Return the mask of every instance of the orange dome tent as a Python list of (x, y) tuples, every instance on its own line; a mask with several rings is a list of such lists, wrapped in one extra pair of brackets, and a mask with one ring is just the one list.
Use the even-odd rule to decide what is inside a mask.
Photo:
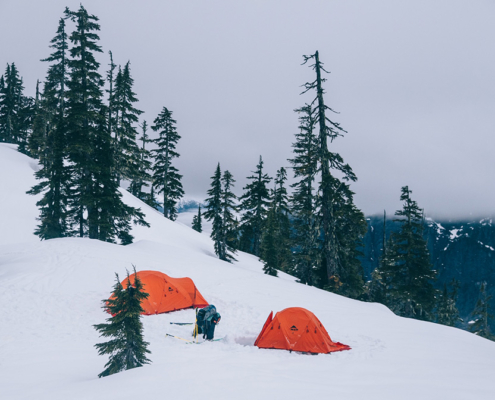
[(271, 312), (254, 344), (257, 347), (262, 348), (283, 349), (293, 351), (313, 353), (327, 353), (345, 350), (350, 350), (349, 346), (336, 342), (332, 342), (326, 330), (316, 316), (311, 312), (303, 308), (294, 307), (285, 309), (277, 313), (273, 319), (273, 312)]
[[(173, 278), (163, 273), (156, 271), (139, 271), (137, 274), (143, 285), (144, 291), (149, 294), (148, 298), (142, 301), (141, 305), (144, 310), (144, 315), (158, 314), (183, 309), (194, 307), (202, 308), (208, 306), (208, 303), (197, 289), (193, 281), (189, 278)], [(132, 285), (134, 282), (135, 274), (128, 276)], [(122, 283), (124, 289), (127, 285), (128, 277)]]

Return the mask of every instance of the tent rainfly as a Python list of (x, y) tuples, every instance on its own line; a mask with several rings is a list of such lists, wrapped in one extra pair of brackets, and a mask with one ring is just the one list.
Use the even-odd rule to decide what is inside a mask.
[[(202, 308), (208, 306), (208, 303), (197, 289), (191, 278), (173, 278), (163, 273), (156, 271), (139, 271), (137, 274), (143, 285), (144, 291), (149, 294), (148, 298), (143, 300), (141, 305), (144, 310), (143, 315), (150, 315), (164, 313), (194, 307)], [(129, 276), (131, 285), (133, 285), (135, 274)], [(127, 286), (128, 277), (122, 283), (123, 287)]]
[(279, 312), (273, 318), (273, 312), (271, 312), (254, 344), (258, 348), (279, 349), (308, 353), (327, 353), (345, 350), (350, 350), (350, 346), (337, 342), (333, 342), (324, 327), (315, 315), (311, 312), (303, 308), (294, 307), (285, 309)]

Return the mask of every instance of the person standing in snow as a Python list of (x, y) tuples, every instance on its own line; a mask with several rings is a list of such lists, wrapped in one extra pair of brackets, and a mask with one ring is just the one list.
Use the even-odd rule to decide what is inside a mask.
[(201, 309), (197, 313), (197, 320), (195, 330), (195, 334), (203, 334), (203, 338), (207, 340), (212, 340), (214, 337), (214, 331), (216, 326), (220, 322), (221, 316), (216, 310), (216, 308), (213, 304)]

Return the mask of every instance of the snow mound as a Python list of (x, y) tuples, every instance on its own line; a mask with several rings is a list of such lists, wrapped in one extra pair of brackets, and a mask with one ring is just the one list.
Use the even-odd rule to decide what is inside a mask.
[[(0, 144), (0, 305), (0, 385), (3, 399), (133, 399), (137, 398), (290, 399), (331, 397), (337, 399), (492, 399), (495, 389), (492, 377), (495, 366), (495, 343), (457, 329), (397, 317), (382, 305), (355, 301), (297, 283), (288, 275), (277, 278), (262, 274), (262, 264), (253, 256), (239, 253), (237, 263), (229, 264), (216, 259), (209, 235), (197, 233), (183, 224), (169, 221), (123, 190), (124, 201), (133, 206), (140, 206), (152, 228), (134, 227), (135, 243), (125, 247), (88, 239), (68, 238), (40, 242), (33, 234), (38, 213), (35, 204), (38, 198), (24, 194), (35, 182), (33, 175), (37, 163), (16, 151), (14, 146)], [(98, 380), (106, 359), (97, 355), (94, 344), (103, 341), (91, 325), (103, 322), (107, 316), (101, 309), (102, 300), (109, 297), (116, 271), (122, 278), (133, 263), (139, 269), (154, 269), (176, 277), (191, 276), (206, 300), (215, 305), (223, 317), (215, 336), (226, 337), (223, 341), (193, 345), (165, 336), (166, 332), (189, 339), (191, 327), (170, 324), (170, 322), (193, 322), (194, 310), (143, 317), (145, 340), (150, 342), (152, 364)], [(329, 355), (312, 356), (275, 350), (258, 349), (252, 345), (269, 313), (293, 306), (308, 308), (322, 321), (333, 340), (350, 345), (353, 350)]]

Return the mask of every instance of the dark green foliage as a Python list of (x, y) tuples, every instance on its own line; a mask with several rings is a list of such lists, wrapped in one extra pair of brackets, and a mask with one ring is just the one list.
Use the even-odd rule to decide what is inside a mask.
[(236, 209), (235, 201), (236, 197), (232, 191), (235, 181), (232, 174), (227, 169), (221, 178), (223, 185), (221, 196), (222, 222), (222, 244), (225, 260), (231, 262), (236, 261), (233, 255), (236, 251), (238, 239), (238, 222), (233, 213)]
[(107, 72), (107, 80), (109, 85), (109, 89), (107, 90), (108, 96), (108, 132), (113, 135), (113, 127), (115, 122), (114, 113), (114, 71), (117, 67), (113, 61), (113, 55), (111, 51), (109, 51), (110, 60), (109, 69)]
[(36, 88), (36, 94), (33, 111), (33, 122), (31, 135), (28, 138), (28, 152), (31, 157), (39, 159), (41, 154), (45, 151), (46, 129), (46, 122), (45, 111), (43, 110), (42, 103), (41, 95), (39, 89), (39, 81), (37, 81)]
[(113, 294), (111, 298), (104, 301), (105, 305), (102, 307), (113, 316), (108, 318), (106, 323), (94, 325), (94, 327), (104, 338), (112, 338), (107, 342), (94, 345), (98, 350), (98, 355), (109, 355), (109, 360), (105, 365), (105, 370), (97, 376), (101, 377), (99, 378), (126, 370), (142, 366), (151, 362), (145, 355), (151, 353), (146, 347), (150, 344), (144, 341), (143, 334), (143, 328), (141, 320), (141, 314), (143, 310), (140, 302), (150, 296), (144, 291), (143, 286), (134, 267), (134, 281), (131, 286), (128, 272), (126, 288), (122, 285), (117, 274)]
[(152, 130), (159, 133), (159, 137), (153, 141), (159, 146), (151, 151), (154, 155), (153, 178), (153, 187), (159, 190), (157, 194), (163, 193), (163, 212), (165, 217), (174, 220), (177, 216), (177, 202), (184, 194), (181, 181), (182, 175), (179, 174), (177, 168), (172, 165), (172, 160), (180, 155), (176, 151), (177, 142), (180, 138), (175, 127), (176, 122), (172, 117), (172, 113), (164, 106), (162, 111), (154, 121), (155, 125), (151, 126)]
[(232, 175), (229, 171), (225, 171), (222, 177), (222, 175), (219, 163), (212, 178), (211, 186), (207, 193), (209, 197), (206, 200), (206, 211), (203, 216), (208, 220), (212, 222), (212, 233), (210, 235), (214, 242), (215, 252), (221, 260), (230, 262), (235, 261), (234, 255), (237, 242), (237, 221), (234, 217), (233, 212), (235, 208), (234, 202), (236, 197), (231, 190), (235, 181)]
[(398, 315), (424, 320), (432, 320), (436, 293), (433, 284), (436, 277), (436, 271), (432, 270), (429, 253), (426, 242), (423, 236), (423, 215), (416, 202), (410, 198), (411, 190), (406, 186), (402, 188), (401, 201), (403, 201), (403, 209), (396, 211), (395, 215), (401, 218), (394, 220), (400, 224), (400, 231), (391, 233), (387, 246), (386, 251), (376, 275), (382, 282), (385, 287), (385, 304)]
[(261, 245), (261, 251), (263, 263), (264, 264), (263, 269), (266, 274), (274, 276), (279, 275), (277, 270), (278, 264), (277, 227), (276, 208), (273, 204), (269, 210), (264, 226)]
[(479, 297), (477, 302), (475, 308), (472, 313), (472, 319), (469, 323), (469, 331), (479, 336), (495, 341), (495, 335), (491, 332), (490, 327), (490, 322), (494, 317), (491, 312), (490, 301), (492, 296), (487, 294), (486, 286), (487, 286), (486, 282), (482, 282), (480, 285)]
[(192, 229), (196, 231), (201, 233), (202, 231), (202, 221), (201, 206), (199, 206), (198, 209), (198, 213), (193, 218), (192, 225)]
[(135, 94), (132, 89), (134, 81), (131, 76), (130, 71), (130, 62), (127, 63), (122, 71), (120, 66), (115, 81), (115, 86), (111, 101), (112, 107), (115, 117), (114, 131), (115, 129), (114, 146), (115, 170), (118, 183), (123, 179), (133, 181), (141, 178), (141, 172), (140, 165), (141, 153), (139, 148), (136, 143), (137, 130), (135, 126), (142, 111), (135, 108), (133, 104), (138, 101)]
[(241, 203), (239, 208), (242, 212), (241, 223), (241, 233), (240, 250), (253, 254), (259, 257), (261, 256), (261, 241), (262, 231), (270, 203), (269, 191), (267, 186), (271, 179), (268, 175), (263, 173), (263, 163), (261, 155), (259, 162), (253, 174), (247, 178), (252, 182), (243, 187), (244, 193), (239, 199)]
[[(335, 190), (332, 192), (335, 194), (332, 200), (335, 223), (335, 233), (336, 237), (338, 262), (337, 269), (337, 274), (333, 277), (333, 281), (327, 289), (331, 290), (351, 298), (360, 298), (364, 291), (364, 272), (360, 260), (363, 254), (361, 250), (363, 246), (362, 240), (367, 230), (367, 225), (364, 215), (355, 205), (353, 199), (354, 194), (350, 189), (349, 185), (334, 178)], [(323, 281), (327, 278), (323, 272)]]
[(18, 151), (28, 154), (28, 139), (31, 127), (34, 108), (34, 100), (23, 95), (24, 88), (22, 79), (19, 74), (16, 64), (7, 64), (4, 76), (0, 80), (0, 141), (9, 143), (18, 144)]
[(150, 199), (150, 193), (143, 191), (143, 188), (150, 186), (151, 178), (149, 172), (152, 166), (150, 161), (151, 155), (150, 151), (146, 149), (146, 144), (150, 142), (149, 135), (147, 135), (147, 122), (144, 120), (141, 126), (142, 130), (142, 134), (141, 139), (142, 145), (139, 150), (139, 154), (137, 174), (132, 181), (129, 187), (129, 191), (135, 196), (147, 203)]
[(456, 305), (458, 296), (458, 291), (460, 286), (458, 281), (454, 279), (450, 283), (450, 291), (448, 291), (447, 285), (445, 282), (444, 286), (443, 291), (439, 298), (436, 311), (436, 322), (444, 325), (451, 326), (455, 326), (463, 320), (460, 318), (458, 309)]
[(365, 233), (364, 216), (353, 204), (353, 195), (347, 183), (358, 180), (351, 168), (338, 153), (329, 151), (327, 141), (331, 142), (345, 132), (338, 123), (330, 120), (326, 113), (334, 111), (325, 105), (323, 97), (325, 92), (322, 86), (325, 80), (322, 76), (322, 72), (327, 72), (320, 61), (318, 52), (312, 55), (304, 57), (304, 64), (313, 59), (312, 69), (316, 72), (316, 79), (304, 85), (305, 93), (311, 90), (316, 90), (316, 96), (311, 104), (315, 104), (314, 110), (311, 108), (307, 124), (318, 125), (319, 129), (316, 154), (317, 170), (321, 179), (318, 188), (319, 195), (317, 200), (315, 214), (318, 219), (317, 224), (320, 235), (320, 254), (319, 263), (316, 274), (317, 286), (353, 297), (357, 297), (363, 290), (363, 275), (358, 266), (357, 257), (359, 253), (356, 249), (360, 244), (360, 236)]
[(292, 272), (292, 256), (290, 234), (291, 227), (290, 226), (288, 206), (288, 198), (287, 191), (284, 184), (287, 179), (286, 170), (282, 167), (277, 172), (275, 180), (275, 187), (272, 193), (272, 199), (263, 231), (261, 246), (261, 257), (264, 262), (264, 267), (265, 273), (276, 276), (278, 269), (287, 272)]
[(42, 97), (36, 97), (36, 108), (32, 138), (30, 144), (31, 152), (39, 157), (41, 168), (35, 174), (36, 179), (41, 181), (27, 193), (32, 194), (43, 193), (43, 198), (36, 203), (40, 210), (39, 224), (34, 232), (43, 240), (67, 236), (72, 234), (68, 222), (68, 205), (69, 199), (72, 195), (72, 167), (68, 166), (66, 129), (67, 125), (66, 115), (67, 111), (66, 104), (67, 64), (66, 52), (68, 48), (65, 30), (65, 19), (60, 19), (56, 35), (51, 41), (50, 47), (55, 51), (45, 60), (41, 60), (53, 63), (49, 66)]
[(226, 260), (226, 250), (224, 246), (222, 211), (222, 184), (221, 179), (222, 177), (219, 162), (214, 174), (211, 178), (212, 181), (209, 189), (207, 193), (209, 197), (205, 200), (206, 204), (206, 211), (204, 212), (204, 216), (208, 221), (212, 221), (212, 231), (210, 236), (214, 242), (214, 247), (216, 255), (222, 260)]
[(70, 75), (67, 94), (67, 115), (66, 140), (68, 157), (72, 174), (72, 190), (68, 204), (71, 225), (77, 226), (78, 235), (113, 242), (117, 236), (123, 245), (132, 242), (132, 237), (129, 232), (131, 219), (144, 226), (149, 226), (144, 220), (141, 211), (123, 204), (115, 173), (114, 154), (112, 146), (112, 139), (107, 120), (108, 110), (102, 102), (102, 91), (103, 81), (98, 71), (99, 65), (93, 54), (102, 51), (96, 41), (100, 38), (95, 32), (99, 30), (98, 18), (90, 14), (81, 6), (77, 13), (66, 9), (65, 13), (67, 17), (76, 23), (76, 28), (69, 38), (74, 46), (69, 50), (72, 57), (69, 61)]
[(293, 220), (294, 275), (303, 283), (316, 286), (317, 280), (315, 275), (321, 253), (318, 250), (318, 240), (319, 234), (317, 220), (315, 215), (316, 203), (316, 195), (314, 185), (317, 169), (317, 161), (318, 141), (313, 129), (315, 121), (312, 115), (311, 106), (307, 105), (300, 109), (294, 110), (300, 114), (299, 125), (300, 132), (296, 134), (296, 142), (292, 145), (295, 158), (288, 160), (292, 165), (293, 172), (297, 181), (291, 185), (293, 192), (291, 198), (291, 212)]
[(71, 223), (77, 226), (78, 235), (82, 237), (87, 235), (91, 238), (98, 238), (98, 209), (95, 204), (96, 199), (93, 195), (94, 184), (93, 175), (98, 167), (97, 161), (93, 155), (93, 148), (96, 138), (103, 133), (100, 129), (106, 124), (105, 115), (101, 112), (104, 107), (102, 100), (102, 94), (103, 79), (98, 72), (99, 64), (94, 57), (94, 53), (103, 52), (97, 42), (99, 38), (96, 32), (100, 30), (97, 16), (89, 15), (81, 4), (79, 11), (74, 12), (66, 8), (65, 12), (66, 18), (76, 23), (76, 28), (69, 37), (73, 45), (70, 51), (71, 58), (68, 62), (70, 73), (67, 95), (67, 151), (72, 165), (74, 184), (74, 192), (69, 205), (71, 213)]

